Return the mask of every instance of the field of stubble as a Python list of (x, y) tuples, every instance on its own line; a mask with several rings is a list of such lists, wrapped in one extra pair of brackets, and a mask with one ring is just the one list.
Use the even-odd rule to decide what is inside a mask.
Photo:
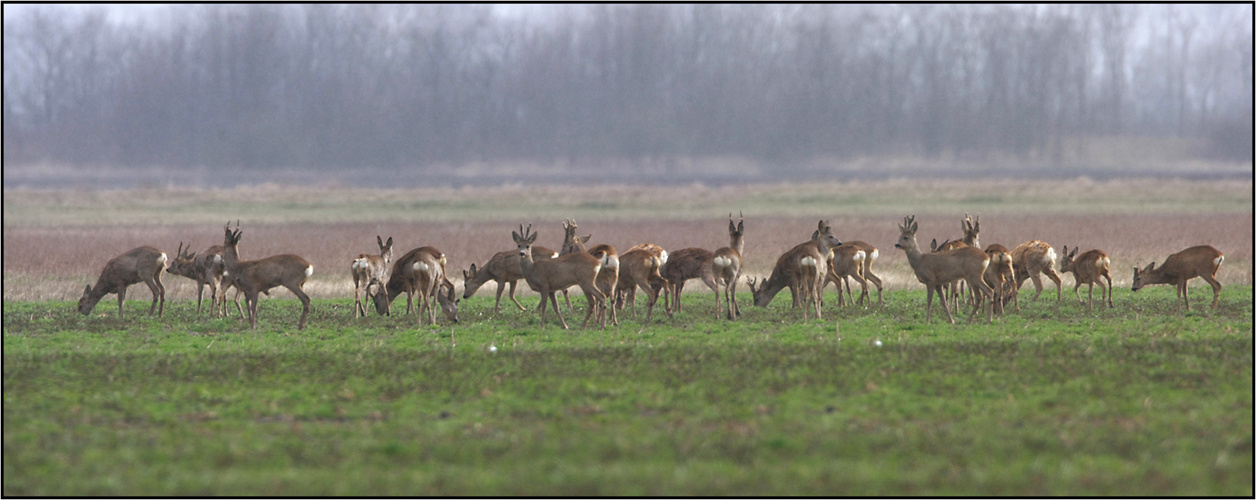
[[(1223, 284), (1252, 284), (1252, 183), (1209, 181), (894, 181), (808, 185), (636, 187), (523, 187), (381, 190), (330, 187), (292, 188), (265, 186), (227, 190), (144, 189), (125, 191), (6, 191), (4, 198), (4, 300), (9, 301), (74, 300), (111, 257), (139, 245), (153, 245), (173, 255), (182, 242), (197, 251), (222, 242), (222, 223), (239, 219), (244, 232), (240, 253), (247, 259), (288, 252), (304, 256), (316, 269), (306, 289), (315, 299), (352, 296), (349, 262), (356, 255), (375, 251), (375, 236), (393, 237), (398, 255), (418, 246), (433, 245), (446, 253), (452, 278), (461, 279), (460, 269), (486, 261), (493, 253), (513, 248), (509, 232), (527, 223), (540, 233), (538, 244), (558, 248), (564, 218), (575, 218), (581, 234), (593, 234), (592, 243), (607, 243), (620, 249), (648, 241), (672, 250), (689, 247), (713, 249), (727, 244), (727, 216), (729, 211), (746, 215), (746, 277), (767, 274), (779, 253), (808, 238), (818, 219), (830, 219), (839, 238), (865, 240), (881, 249), (875, 269), (890, 289), (920, 289), (901, 252), (893, 247), (903, 215), (917, 215), (920, 245), (960, 236), (959, 220), (966, 212), (981, 215), (981, 244), (1002, 243), (1010, 248), (1029, 239), (1047, 240), (1059, 253), (1065, 245), (1102, 249), (1112, 257), (1115, 286), (1129, 286), (1134, 265), (1143, 266), (1189, 246), (1208, 243), (1227, 255), (1218, 277)], [(196, 289), (188, 279), (166, 275), (169, 299), (193, 298)]]

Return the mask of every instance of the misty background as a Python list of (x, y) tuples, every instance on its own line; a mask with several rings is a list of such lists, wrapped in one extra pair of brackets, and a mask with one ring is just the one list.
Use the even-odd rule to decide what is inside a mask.
[(331, 183), (366, 186), (541, 182), (713, 183), (886, 177), (908, 175), (1037, 177), (1137, 175), (1251, 179), (1253, 147), (1253, 5), (438, 5), (4, 5), (3, 157), (5, 187), (178, 185), (229, 186), (262, 182)]

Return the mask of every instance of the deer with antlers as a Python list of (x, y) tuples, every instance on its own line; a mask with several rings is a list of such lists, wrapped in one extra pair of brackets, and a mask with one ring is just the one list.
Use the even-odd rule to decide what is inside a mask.
[[(1112, 282), (1110, 275), (1110, 260), (1106, 253), (1098, 249), (1090, 250), (1080, 255), (1076, 254), (1080, 248), (1074, 248), (1070, 251), (1067, 246), (1064, 246), (1059, 270), (1061, 274), (1070, 272), (1074, 273), (1075, 282), (1074, 293), (1081, 304), (1079, 289), (1082, 284), (1089, 284), (1087, 308), (1093, 310), (1093, 288), (1097, 283), (1101, 289), (1101, 302), (1106, 301), (1109, 308), (1113, 307), (1111, 294)], [(1099, 278), (1106, 279), (1107, 284), (1106, 288)]]
[(827, 271), (827, 255), (832, 247), (842, 244), (831, 232), (831, 225), (821, 220), (811, 240), (797, 245), (780, 256), (767, 280), (759, 282), (753, 279), (747, 282), (752, 292), (755, 306), (766, 307), (780, 290), (788, 287), (793, 295), (793, 306), (804, 306), (803, 315), (806, 320), (808, 309), (814, 308), (817, 318), (821, 318), (820, 286)]
[(1218, 306), (1220, 293), (1222, 286), (1216, 278), (1216, 274), (1224, 259), (1224, 255), (1214, 247), (1203, 245), (1189, 248), (1169, 256), (1158, 269), (1154, 262), (1143, 269), (1134, 268), (1134, 275), (1132, 291), (1136, 292), (1144, 286), (1159, 284), (1174, 284), (1177, 289), (1177, 307), (1179, 311), (1185, 299), (1187, 311), (1190, 311), (1187, 281), (1193, 278), (1200, 277), (1210, 284), (1214, 292), (1214, 300), (1211, 307), (1215, 310)]
[(368, 299), (372, 296), (372, 286), (377, 291), (381, 288), (385, 287), (390, 278), (393, 250), (393, 240), (391, 236), (386, 242), (377, 234), (377, 244), (380, 251), (378, 255), (366, 254), (361, 254), (352, 261), (351, 268), (355, 291), (354, 317), (361, 317), (366, 315), (366, 309), (362, 298), (364, 294)]
[[(969, 317), (970, 323), (986, 297), (992, 297), (993, 291), (984, 281), (983, 276), (989, 262), (989, 255), (977, 248), (969, 246), (927, 254), (922, 252), (917, 245), (916, 234), (918, 227), (913, 216), (908, 216), (900, 226), (900, 237), (895, 247), (903, 250), (918, 280), (927, 287), (926, 323), (930, 322), (930, 314), (933, 296), (936, 291), (942, 297), (942, 286), (963, 278), (973, 292), (976, 303)], [(952, 325), (954, 320), (949, 308), (943, 306)], [(988, 323), (992, 321), (992, 305), (987, 308)]]
[[(531, 233), (530, 224), (525, 231), (521, 224), (519, 232), (512, 231), (512, 236), (517, 246), (521, 273), (530, 287), (542, 295), (540, 309), (542, 327), (544, 327), (546, 311), (546, 301), (551, 302), (564, 330), (568, 328), (559, 310), (556, 298), (556, 292), (574, 285), (579, 285), (585, 294), (589, 308), (582, 327), (587, 326), (588, 321), (595, 311), (606, 307), (606, 296), (598, 287), (596, 280), (603, 262), (588, 252), (578, 252), (566, 254), (550, 260), (536, 260), (532, 258), (531, 248), (537, 237), (537, 233)], [(605, 313), (600, 316), (603, 328), (605, 328)]]
[[(741, 275), (742, 263), (742, 255), (744, 251), (744, 218), (739, 212), (739, 222), (735, 225), (729, 213), (729, 246), (719, 248), (713, 253), (712, 262), (712, 272), (717, 287), (723, 289), (724, 301), (727, 312), (727, 320), (735, 320), (741, 315), (739, 307), (736, 301), (736, 285)], [(716, 296), (717, 318), (725, 311), (720, 308), (720, 299), (721, 295), (717, 289)]]
[[(226, 290), (233, 286), (229, 276), (225, 274), (225, 265), (222, 257), (223, 247), (219, 245), (213, 245), (200, 253), (190, 252), (190, 247), (184, 248), (181, 241), (178, 252), (167, 269), (168, 273), (188, 278), (197, 282), (198, 290), (198, 304), (197, 313), (201, 313), (204, 287), (208, 285), (211, 295), (211, 310), (215, 317), (226, 316), (225, 301)], [(242, 319), (245, 316), (238, 300), (240, 293), (237, 288), (235, 303)]]
[(109, 260), (102, 271), (94, 287), (88, 284), (77, 304), (77, 310), (84, 315), (89, 315), (101, 298), (110, 293), (116, 293), (118, 297), (118, 313), (120, 320), (123, 316), (123, 306), (127, 287), (132, 284), (143, 282), (149, 287), (154, 298), (148, 315), (152, 316), (155, 310), (160, 318), (164, 312), (164, 286), (161, 282), (160, 275), (167, 261), (167, 254), (151, 246), (141, 246), (128, 251)]
[(234, 232), (228, 225), (225, 229), (223, 258), (226, 270), (236, 287), (245, 295), (247, 312), (251, 328), (256, 328), (257, 323), (259, 294), (279, 286), (285, 287), (301, 300), (303, 308), (298, 324), (298, 329), (304, 329), (310, 306), (310, 298), (303, 290), (304, 283), (313, 274), (313, 267), (305, 258), (292, 254), (276, 255), (257, 260), (245, 261), (240, 260), (238, 246), (242, 234), (238, 222)]
[[(514, 250), (497, 252), (482, 266), (477, 268), (475, 264), (471, 264), (470, 269), (463, 272), (464, 278), (464, 299), (469, 298), (481, 287), (490, 280), (496, 282), (496, 300), (492, 314), (498, 313), (502, 293), (509, 284), (509, 298), (521, 311), (525, 309), (515, 297), (515, 292), (517, 281), (523, 278), (520, 270), (518, 253)], [(557, 258), (559, 253), (545, 247), (533, 245), (532, 250), (532, 257), (537, 260)], [(563, 294), (566, 298), (566, 289)]]

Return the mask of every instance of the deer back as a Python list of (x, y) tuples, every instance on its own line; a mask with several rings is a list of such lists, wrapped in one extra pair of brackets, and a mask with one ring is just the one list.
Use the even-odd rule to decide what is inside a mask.
[(1224, 255), (1212, 246), (1202, 245), (1189, 248), (1171, 255), (1165, 260), (1163, 265), (1158, 268), (1154, 262), (1142, 270), (1135, 268), (1134, 291), (1145, 285), (1171, 283), (1175, 284), (1195, 277), (1204, 276), (1214, 277), (1219, 267), (1224, 260)]
[(132, 284), (143, 282), (147, 279), (157, 275), (165, 266), (168, 259), (167, 254), (151, 246), (142, 246), (130, 250), (109, 260), (106, 264), (96, 282), (95, 286), (88, 285), (79, 301), (78, 308), (84, 314), (90, 313), (94, 306), (104, 295), (116, 292)]

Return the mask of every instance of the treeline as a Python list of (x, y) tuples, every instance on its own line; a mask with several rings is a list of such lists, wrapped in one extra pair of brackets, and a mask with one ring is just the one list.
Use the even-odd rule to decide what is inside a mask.
[(201, 5), (172, 7), (143, 22), (113, 23), (104, 10), (78, 6), (6, 6), (4, 33), (4, 161), (129, 165), (268, 167), (391, 167), (476, 161), (557, 160), (733, 155), (773, 161), (828, 156), (904, 154), (979, 158), (990, 153), (1049, 158), (1068, 147), (1065, 139), (1111, 135), (1157, 135), (1207, 138), (1207, 155), (1243, 159), (1252, 157), (1253, 66), (1252, 5), (547, 5), (314, 5)]

